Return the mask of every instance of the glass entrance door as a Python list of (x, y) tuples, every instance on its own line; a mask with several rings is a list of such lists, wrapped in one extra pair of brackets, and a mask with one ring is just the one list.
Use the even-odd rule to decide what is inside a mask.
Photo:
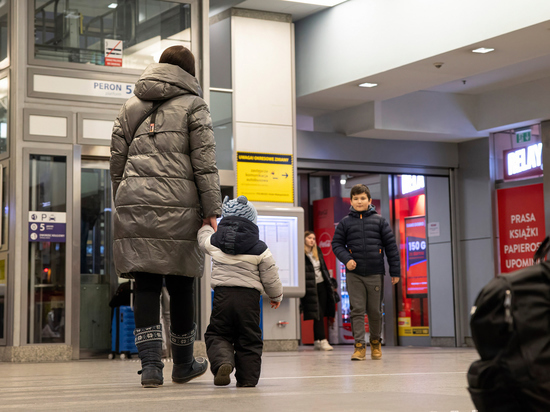
[(81, 223), (80, 256), (81, 292), (80, 299), (80, 339), (81, 359), (110, 352), (111, 343), (110, 332), (111, 318), (111, 311), (109, 303), (117, 283), (112, 256), (112, 216), (111, 211), (112, 199), (109, 166), (108, 161), (96, 162), (89, 162), (83, 161), (81, 172)]

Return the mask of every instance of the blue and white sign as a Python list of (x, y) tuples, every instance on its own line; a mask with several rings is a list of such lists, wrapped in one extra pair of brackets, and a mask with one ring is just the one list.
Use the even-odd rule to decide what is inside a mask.
[(134, 84), (124, 82), (100, 80), (65, 77), (38, 74), (34, 74), (33, 90), (37, 92), (74, 95), (83, 96), (105, 97), (112, 98), (128, 98), (132, 96), (134, 91)]
[(66, 213), (55, 212), (29, 211), (29, 242), (53, 242), (62, 243), (66, 242)]

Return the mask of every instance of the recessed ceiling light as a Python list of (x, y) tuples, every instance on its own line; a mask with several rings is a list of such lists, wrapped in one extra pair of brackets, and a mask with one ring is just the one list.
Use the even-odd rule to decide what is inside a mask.
[(116, 6), (119, 4), (115, 3), (112, 3), (108, 5), (108, 8), (114, 9), (118, 7)]
[(477, 53), (483, 54), (491, 52), (495, 50), (494, 48), (486, 48), (482, 47), (477, 49), (472, 50), (472, 52)]
[(376, 83), (371, 83), (365, 82), (367, 83), (363, 83), (358, 86), (361, 87), (370, 88), (375, 87), (379, 85)]
[(332, 7), (339, 4), (344, 2), (348, 0), (282, 0), (285, 1), (307, 4), (317, 5), (321, 6)]

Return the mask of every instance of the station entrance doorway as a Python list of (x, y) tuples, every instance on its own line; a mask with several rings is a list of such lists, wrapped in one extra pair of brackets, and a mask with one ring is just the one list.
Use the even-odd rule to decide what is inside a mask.
[[(453, 300), (453, 272), (449, 178), (445, 176), (410, 175), (406, 174), (350, 173), (305, 170), (299, 172), (301, 205), (305, 211), (306, 230), (314, 231), (330, 274), (337, 280), (340, 300), (334, 325), (329, 331), (329, 340), (336, 344), (354, 344), (350, 316), (349, 293), (346, 287), (346, 266), (332, 254), (331, 244), (336, 226), (349, 213), (351, 188), (357, 184), (364, 184), (369, 188), (376, 211), (386, 219), (392, 228), (400, 254), (401, 282), (392, 287), (387, 265), (384, 286), (383, 324), (382, 339), (387, 345), (418, 346), (455, 346), (455, 318)], [(313, 343), (312, 325), (302, 322), (302, 343)], [(368, 318), (365, 313), (365, 332), (368, 340)]]

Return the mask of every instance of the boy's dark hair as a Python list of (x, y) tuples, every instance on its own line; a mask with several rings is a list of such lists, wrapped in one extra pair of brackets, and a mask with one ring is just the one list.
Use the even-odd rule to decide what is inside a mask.
[(158, 63), (165, 63), (172, 64), (178, 66), (193, 76), (195, 76), (195, 60), (194, 56), (191, 51), (183, 46), (179, 45), (175, 45), (165, 49), (160, 58)]
[(353, 196), (357, 196), (357, 195), (365, 193), (370, 201), (371, 199), (371, 194), (369, 189), (366, 185), (362, 184), (357, 184), (352, 187), (350, 194), (350, 198), (353, 199)]

